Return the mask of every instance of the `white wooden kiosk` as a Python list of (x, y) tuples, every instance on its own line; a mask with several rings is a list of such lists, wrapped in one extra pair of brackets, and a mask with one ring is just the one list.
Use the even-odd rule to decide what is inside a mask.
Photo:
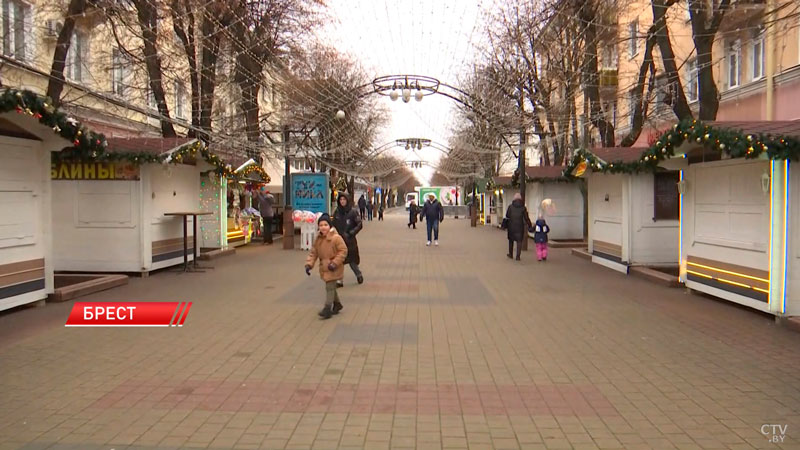
[[(179, 211), (196, 211), (202, 206), (200, 200), (201, 173), (214, 169), (200, 157), (196, 157), (177, 164), (150, 163), (139, 165), (119, 163), (104, 163), (84, 164), (77, 169), (66, 164), (53, 168), (53, 236), (54, 268), (59, 271), (144, 273), (183, 263), (183, 241), (182, 218), (165, 216), (164, 214)], [(185, 146), (194, 144), (196, 140), (185, 138), (108, 138), (107, 152), (145, 152), (155, 154), (171, 154)], [(193, 260), (195, 251), (191, 246), (192, 238), (189, 234), (188, 260)], [(188, 227), (190, 233), (193, 228), (190, 217)]]
[[(536, 221), (541, 203), (544, 199), (552, 199), (556, 211), (552, 214), (546, 214), (545, 217), (551, 230), (548, 237), (552, 240), (582, 240), (584, 216), (583, 199), (579, 184), (571, 181), (563, 176), (564, 166), (530, 166), (526, 168), (527, 177), (526, 186), (526, 204), (532, 221)], [(513, 177), (497, 177), (493, 178), (495, 186), (494, 194), (498, 200), (498, 225), (513, 200), (514, 193), (520, 191), (511, 187)]]
[[(586, 169), (589, 223), (588, 230), (588, 249), (593, 262), (627, 274), (631, 266), (677, 266), (679, 259), (678, 239), (679, 231), (679, 217), (678, 190), (679, 172), (665, 170), (657, 173), (619, 174), (592, 172), (590, 167)], [(638, 161), (645, 149), (632, 147), (628, 148), (595, 148), (590, 152), (603, 163), (625, 163)]]
[[(800, 229), (800, 174), (796, 163), (783, 160), (769, 160), (765, 153), (758, 159), (734, 158), (712, 146), (690, 140), (675, 149), (676, 157), (661, 162), (662, 166), (682, 170), (681, 192), (680, 278), (689, 288), (776, 315), (800, 315), (800, 235), (795, 231)], [(790, 137), (800, 140), (800, 122), (710, 122), (704, 125), (718, 129), (736, 130), (747, 136), (771, 135), (775, 139)]]
[(0, 311), (21, 305), (43, 300), (54, 290), (54, 264), (52, 252), (51, 201), (50, 159), (51, 153), (72, 145), (49, 127), (42, 125), (32, 115), (7, 112), (0, 115), (0, 200)]

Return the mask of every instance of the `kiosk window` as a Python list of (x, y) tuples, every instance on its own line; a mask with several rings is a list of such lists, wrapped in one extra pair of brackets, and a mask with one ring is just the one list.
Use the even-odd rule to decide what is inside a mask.
[(675, 171), (668, 171), (654, 173), (654, 220), (679, 220), (679, 194), (677, 185), (680, 177), (679, 172)]

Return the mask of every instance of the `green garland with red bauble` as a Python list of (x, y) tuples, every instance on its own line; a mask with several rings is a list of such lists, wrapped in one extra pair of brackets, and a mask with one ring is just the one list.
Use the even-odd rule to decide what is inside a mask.
[[(90, 131), (77, 120), (54, 107), (51, 100), (30, 91), (7, 88), (0, 95), (0, 113), (15, 111), (20, 114), (25, 114), (38, 120), (41, 124), (49, 127), (57, 134), (71, 142), (73, 146), (53, 154), (53, 161), (67, 161), (128, 162), (138, 165), (150, 163), (171, 163), (176, 164), (195, 159), (198, 155), (215, 168), (215, 172), (222, 176), (238, 178), (230, 164), (226, 164), (220, 157), (210, 151), (204, 142), (196, 141), (183, 146), (169, 154), (156, 154), (144, 152), (108, 152), (105, 135)], [(257, 165), (251, 165), (244, 169), (242, 175), (247, 176), (255, 171), (265, 183), (270, 183), (270, 177), (263, 168)]]
[(718, 151), (734, 158), (743, 158), (750, 159), (765, 158), (773, 160), (800, 160), (800, 139), (794, 136), (777, 136), (763, 133), (747, 134), (735, 128), (726, 128), (706, 125), (697, 120), (685, 120), (676, 124), (657, 139), (655, 143), (645, 150), (636, 162), (602, 161), (589, 151), (584, 149), (578, 149), (563, 172), (566, 177), (574, 178), (573, 172), (582, 163), (586, 163), (586, 168), (596, 172), (609, 173), (634, 173), (655, 171), (660, 161), (678, 156), (675, 150), (688, 141), (693, 141), (708, 149)]

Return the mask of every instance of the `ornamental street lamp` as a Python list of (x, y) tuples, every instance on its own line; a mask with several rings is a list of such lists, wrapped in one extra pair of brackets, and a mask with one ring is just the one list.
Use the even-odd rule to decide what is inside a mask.
[(377, 78), (372, 82), (374, 92), (380, 95), (387, 95), (392, 101), (396, 101), (401, 97), (404, 103), (409, 103), (412, 97), (418, 102), (422, 101), (424, 97), (438, 92), (440, 82), (436, 79), (431, 77), (412, 75), (391, 75)]
[(422, 150), (423, 147), (427, 147), (431, 146), (432, 141), (430, 139), (418, 138), (404, 138), (402, 139), (398, 139), (395, 141), (397, 146), (404, 146), (406, 150)]

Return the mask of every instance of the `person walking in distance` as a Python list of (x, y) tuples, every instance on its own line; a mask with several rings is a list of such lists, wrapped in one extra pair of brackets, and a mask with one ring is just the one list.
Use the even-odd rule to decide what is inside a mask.
[(379, 221), (383, 221), (384, 219), (384, 211), (385, 209), (383, 203), (380, 204), (378, 211), (378, 219)]
[(373, 205), (371, 197), (370, 199), (367, 199), (366, 210), (367, 208), (367, 220), (372, 222), (373, 218)]
[(259, 209), (263, 222), (263, 243), (267, 245), (273, 244), (272, 229), (272, 223), (274, 215), (273, 205), (275, 201), (274, 197), (263, 185), (257, 195)]
[(426, 246), (430, 246), (432, 238), (435, 246), (438, 246), (439, 229), (440, 223), (444, 218), (444, 211), (440, 202), (436, 199), (435, 195), (430, 194), (422, 209), (421, 220), (426, 220), (427, 234), (427, 241)]
[[(352, 207), (350, 200), (347, 194), (341, 193), (337, 199), (337, 208), (334, 212), (333, 221), (333, 225), (347, 246), (348, 252), (347, 259), (345, 263), (349, 264), (356, 277), (359, 284), (363, 283), (363, 276), (359, 267), (360, 259), (358, 244), (356, 236), (361, 230), (363, 226), (360, 216)], [(343, 286), (343, 282), (340, 279), (339, 286)]]
[(366, 209), (367, 202), (363, 194), (359, 197), (358, 203), (359, 211), (361, 220), (363, 221), (365, 219)]
[(333, 315), (338, 314), (343, 308), (337, 292), (337, 281), (342, 279), (344, 274), (344, 263), (348, 252), (346, 244), (333, 226), (329, 214), (323, 214), (318, 221), (319, 233), (315, 240), (305, 263), (305, 271), (308, 277), (318, 260), (320, 264), (320, 276), (326, 285), (326, 295), (325, 306), (318, 314), (324, 319), (328, 319)]
[(548, 252), (548, 234), (550, 229), (542, 215), (540, 215), (534, 225), (534, 240), (536, 247), (538, 261), (546, 261)]
[(527, 238), (527, 231), (532, 225), (527, 209), (523, 203), (521, 195), (516, 193), (511, 205), (508, 208), (505, 216), (507, 220), (508, 250), (507, 258), (512, 258), (515, 241), (517, 243), (516, 260), (520, 260), (523, 239)]
[(420, 209), (417, 205), (415, 201), (412, 200), (409, 206), (409, 222), (407, 226), (409, 228), (413, 227), (413, 229), (416, 229), (416, 224), (418, 220), (418, 217), (420, 213)]

